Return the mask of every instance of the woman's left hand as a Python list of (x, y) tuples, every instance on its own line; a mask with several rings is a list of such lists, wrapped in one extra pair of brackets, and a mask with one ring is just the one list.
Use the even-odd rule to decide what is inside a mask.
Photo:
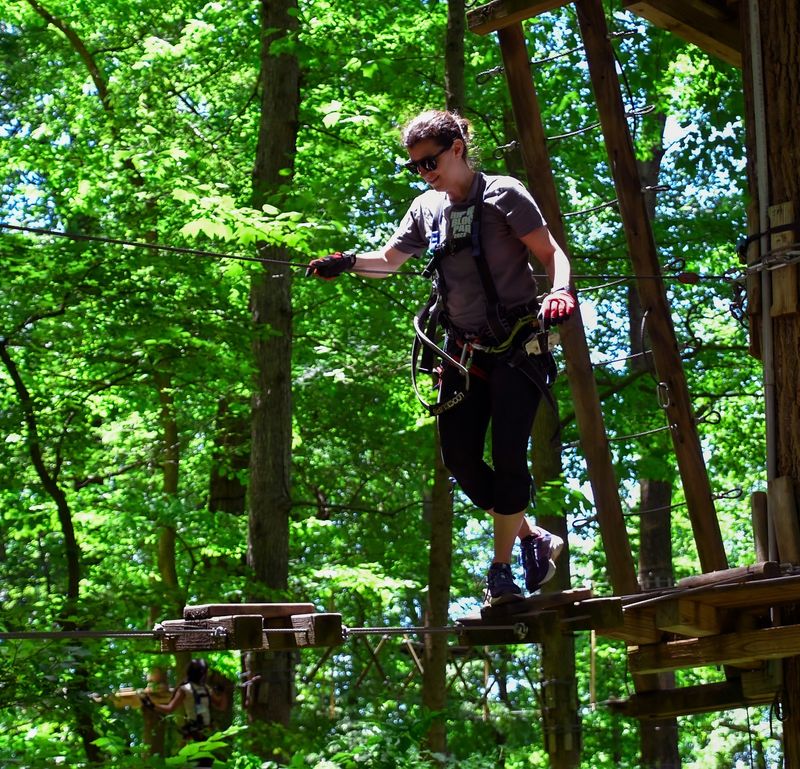
[(577, 306), (577, 302), (575, 296), (568, 287), (563, 287), (552, 291), (545, 296), (541, 303), (539, 314), (539, 318), (544, 322), (545, 326), (553, 325), (561, 323), (567, 320), (572, 314)]

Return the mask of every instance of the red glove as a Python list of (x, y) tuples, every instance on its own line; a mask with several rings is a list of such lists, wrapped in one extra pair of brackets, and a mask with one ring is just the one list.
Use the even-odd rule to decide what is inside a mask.
[(562, 287), (552, 291), (545, 296), (541, 303), (540, 310), (538, 316), (546, 327), (564, 322), (571, 316), (577, 305), (576, 299), (574, 295), (568, 287)]
[(336, 252), (327, 256), (320, 258), (311, 261), (306, 271), (306, 277), (316, 275), (324, 279), (329, 280), (334, 278), (346, 271), (352, 270), (356, 261), (356, 254), (352, 252)]

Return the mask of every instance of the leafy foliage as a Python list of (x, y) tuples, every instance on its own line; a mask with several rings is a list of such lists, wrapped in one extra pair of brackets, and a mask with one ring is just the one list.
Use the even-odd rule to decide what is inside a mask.
[[(299, 56), (304, 75), (294, 181), (260, 211), (249, 208), (261, 89), (256, 5), (231, 3), (1, 0), (0, 221), (142, 243), (194, 247), (238, 257), (258, 257), (255, 241), (286, 245), (300, 268), (313, 254), (381, 244), (419, 187), (398, 169), (398, 130), (406, 117), (442, 102), (445, 2), (400, 0), (390, 5), (320, 0), (300, 3), (300, 32), (278, 43)], [(0, 366), (0, 564), (3, 629), (148, 628), (186, 602), (237, 602), (247, 594), (246, 517), (217, 500), (213, 478), (246, 488), (252, 331), (246, 298), (253, 262), (1, 230), (0, 339), (25, 388)], [(408, 388), (409, 317), (428, 293), (414, 266), (393, 280), (293, 281), (293, 436), (290, 598), (341, 612), (350, 626), (421, 625), (427, 569), (426, 493), (431, 485), (434, 436)], [(758, 366), (746, 357), (746, 331), (729, 315), (736, 240), (744, 227), (741, 90), (737, 73), (655, 29), (618, 44), (631, 107), (656, 103), (656, 112), (632, 120), (641, 161), (663, 140), (665, 152), (655, 226), (697, 413), (721, 415), (700, 425), (715, 490), (759, 487), (764, 433)], [(293, 729), (268, 735), (275, 753), (257, 755), (253, 727), (227, 735), (225, 766), (404, 767), (434, 765), (526, 767), (544, 762), (536, 647), (511, 647), (463, 664), (447, 713), (452, 756), (429, 756), (418, 746), (427, 722), (408, 648), (392, 641), (380, 655), (381, 674), (364, 642), (351, 639), (314, 673), (321, 651), (303, 653)], [(7, 766), (89, 765), (93, 747), (108, 766), (181, 766), (188, 752), (163, 760), (144, 756), (139, 711), (113, 709), (105, 698), (121, 686), (142, 686), (149, 666), (164, 662), (145, 641), (108, 640), (78, 644), (0, 641), (0, 746)], [(597, 317), (588, 330), (599, 362), (628, 354), (627, 287), (603, 276), (630, 275), (619, 221), (609, 210), (571, 221), (570, 240), (584, 306)], [(588, 702), (590, 653), (599, 655), (601, 700), (625, 694), (624, 653), (614, 643), (591, 650), (582, 638), (578, 651), (586, 766), (624, 766), (636, 750), (633, 728)], [(494, 149), (510, 141), (508, 96), (501, 78), (474, 79), (500, 62), (495, 39), (467, 37), (468, 105), (488, 172), (519, 165), (514, 155), (496, 158)], [(608, 588), (580, 454), (565, 451), (566, 486), (540, 490), (541, 512), (564, 508), (570, 522), (575, 579)], [(622, 437), (664, 426), (651, 376), (622, 362), (596, 369), (610, 435)], [(568, 133), (596, 119), (585, 65), (578, 51), (534, 68), (548, 133)], [(611, 197), (612, 186), (598, 133), (550, 142), (564, 211), (580, 210)], [(487, 525), (457, 492), (453, 614), (476, 607), (486, 560)], [(619, 479), (633, 511), (637, 478), (677, 478), (664, 432), (613, 443)], [(544, 58), (580, 44), (571, 9), (541, 16), (526, 32), (533, 57)], [(750, 516), (744, 497), (719, 501), (721, 520), (732, 565), (752, 561), (751, 548), (740, 535)], [(60, 493), (76, 532), (80, 561), (79, 601), (67, 606), (65, 531), (53, 493)], [(678, 576), (698, 568), (678, 488), (673, 523)], [(698, 717), (684, 728), (681, 748), (687, 763), (710, 754), (708, 721)], [(175, 534), (177, 586), (167, 583), (158, 548), (166, 531)], [(568, 442), (577, 438), (564, 381), (557, 384)], [(211, 663), (235, 678), (239, 661), (220, 654)], [(713, 748), (733, 760), (744, 748), (734, 738)], [(676, 280), (683, 269), (705, 276), (694, 286)], [(613, 13), (616, 26), (632, 27), (631, 16)], [(485, 698), (484, 663), (495, 681)]]

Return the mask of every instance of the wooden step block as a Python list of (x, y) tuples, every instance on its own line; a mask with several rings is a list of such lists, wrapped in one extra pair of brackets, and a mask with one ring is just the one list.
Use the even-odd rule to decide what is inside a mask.
[(167, 634), (161, 639), (161, 651), (167, 652), (186, 651), (210, 651), (232, 649), (254, 649), (261, 648), (263, 641), (263, 616), (257, 615), (220, 616), (201, 620), (167, 620), (160, 623)]

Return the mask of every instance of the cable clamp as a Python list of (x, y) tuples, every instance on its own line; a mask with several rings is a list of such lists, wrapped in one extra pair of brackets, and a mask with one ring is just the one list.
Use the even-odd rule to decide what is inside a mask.
[(670, 406), (671, 402), (669, 391), (669, 385), (665, 382), (658, 382), (656, 389), (658, 402), (661, 408), (666, 410)]
[(514, 623), (513, 630), (515, 638), (520, 641), (524, 641), (528, 634), (529, 629), (527, 625), (522, 622)]

